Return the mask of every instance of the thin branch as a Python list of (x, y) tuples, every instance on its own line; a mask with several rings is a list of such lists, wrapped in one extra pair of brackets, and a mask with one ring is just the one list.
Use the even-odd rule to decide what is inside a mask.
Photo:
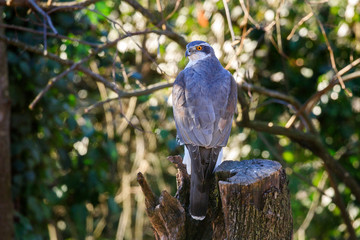
[[(319, 204), (321, 198), (320, 197), (321, 195), (315, 192), (314, 195), (313, 199), (310, 206), (309, 210), (305, 218), (300, 226), (294, 235), (297, 235), (299, 240), (304, 240), (305, 238), (305, 232), (306, 230), (309, 226), (315, 214), (317, 208)], [(326, 181), (328, 177), (327, 172), (323, 172), (322, 176), (317, 187), (322, 190), (325, 186)]]
[[(240, 54), (243, 48), (244, 42), (247, 36), (251, 31), (247, 31), (247, 21), (248, 19), (246, 15), (245, 15), (242, 26), (242, 35), (240, 40), (240, 44), (235, 53), (228, 63), (225, 67), (225, 69), (229, 69), (232, 63), (232, 62), (236, 60), (238, 62), (237, 58)], [(237, 42), (233, 40), (233, 44)]]
[(267, 34), (270, 41), (275, 48), (278, 53), (284, 58), (287, 60), (290, 58), (281, 50), (283, 49), (279, 47), (275, 41), (272, 35), (270, 33), (268, 34)]
[[(309, 113), (315, 104), (318, 102), (322, 95), (326, 93), (331, 90), (334, 86), (340, 82), (339, 78), (335, 76), (328, 86), (323, 89), (319, 91), (309, 98), (302, 108), (304, 108), (305, 112)], [(355, 66), (359, 64), (360, 62), (360, 58), (358, 58), (339, 71), (339, 74), (343, 75), (345, 73)], [(360, 78), (360, 71), (357, 71), (346, 75), (341, 78), (345, 82), (358, 78)]]
[[(39, 48), (25, 44), (15, 39), (12, 39), (0, 34), (0, 40), (6, 42), (7, 44), (15, 46), (26, 51), (32, 52), (39, 55), (44, 56), (61, 64), (71, 66), (75, 64), (73, 61), (63, 59), (56, 55), (52, 53), (48, 53), (47, 55), (44, 55), (43, 50)], [(123, 92), (117, 86), (117, 85), (112, 82), (110, 82), (100, 75), (93, 72), (89, 69), (85, 67), (78, 65), (76, 68), (76, 70), (80, 71), (92, 78), (96, 81), (99, 81), (103, 83), (108, 88), (112, 90), (118, 94), (120, 94)], [(110, 43), (115, 44), (115, 41)], [(108, 45), (111, 46), (111, 44)]]
[(282, 93), (274, 90), (267, 89), (263, 87), (250, 84), (246, 82), (244, 82), (239, 86), (245, 91), (254, 91), (269, 97), (281, 100), (286, 102), (290, 104), (297, 114), (300, 114), (306, 123), (306, 125), (309, 128), (310, 132), (315, 132), (314, 126), (313, 125), (310, 119), (302, 112), (300, 112), (301, 104), (296, 99), (291, 96)]
[(295, 33), (298, 28), (305, 22), (310, 19), (313, 15), (313, 12), (311, 12), (308, 14), (299, 21), (292, 29), (290, 33), (287, 37), (287, 40), (291, 40), (291, 39)]
[[(248, 110), (248, 105), (246, 101), (243, 96), (243, 91), (239, 90), (238, 99), (241, 105), (242, 109), (242, 121), (235, 123), (240, 127), (244, 127), (252, 129), (257, 131), (266, 132), (275, 135), (281, 135), (286, 136), (293, 141), (310, 150), (316, 155), (322, 159), (325, 165), (329, 169), (350, 188), (352, 192), (358, 201), (360, 201), (360, 187), (356, 180), (355, 180), (345, 168), (330, 155), (320, 139), (320, 137), (316, 131), (312, 132), (305, 133), (301, 131), (295, 129), (291, 129), (270, 124), (266, 122), (258, 121), (249, 121)], [(284, 98), (281, 93), (274, 92), (273, 94)], [(304, 115), (304, 118), (309, 122), (308, 116)], [(269, 95), (269, 92), (262, 89), (261, 90)], [(311, 121), (309, 127), (313, 128)], [(243, 88), (245, 86), (240, 86)], [(284, 99), (289, 99), (287, 97)]]
[[(88, 45), (92, 47), (99, 47), (100, 43), (99, 44), (95, 43), (88, 42), (83, 40), (71, 38), (63, 35), (57, 34), (55, 34), (51, 32), (46, 32), (47, 36), (58, 38), (58, 39), (62, 39), (80, 43), (86, 45)], [(38, 31), (33, 29), (20, 26), (6, 24), (0, 23), (0, 28), (4, 28), (11, 29), (28, 32), (34, 34), (42, 35), (45, 33), (42, 31)]]
[(156, 0), (158, 11), (161, 15), (162, 20), (160, 25), (161, 25), (162, 30), (166, 30), (166, 26), (165, 22), (164, 15), (162, 7), (160, 0)]
[(329, 0), (321, 0), (317, 1), (309, 1), (310, 4), (315, 4), (313, 5), (320, 4), (327, 3)]
[(335, 57), (333, 51), (333, 50), (327, 37), (327, 36), (326, 32), (322, 23), (318, 17), (314, 12), (310, 4), (307, 0), (304, 1), (309, 5), (311, 11), (315, 17), (317, 21), (326, 44), (329, 52), (331, 65), (336, 75), (339, 80), (340, 86), (341, 84), (342, 89), (346, 90), (346, 93), (350, 95), (351, 97), (351, 93), (348, 91), (347, 91), (343, 80), (341, 75), (338, 72), (337, 65), (336, 67)]
[[(87, 6), (97, 2), (101, 0), (82, 0), (84, 1), (79, 1), (63, 2), (53, 1), (37, 2), (38, 6), (44, 10), (49, 14), (52, 12), (57, 11), (75, 11), (86, 7)], [(11, 1), (7, 0), (0, 0), (0, 6), (8, 6), (13, 7), (28, 6), (28, 0), (15, 0)]]
[(327, 171), (329, 174), (328, 175), (330, 182), (330, 184), (334, 190), (335, 194), (334, 201), (336, 205), (340, 210), (341, 215), (347, 227), (348, 232), (350, 236), (349, 239), (351, 240), (355, 240), (357, 239), (355, 231), (353, 227), (353, 225), (348, 212), (347, 211), (346, 206), (342, 198), (338, 188), (338, 184), (333, 175), (332, 174), (333, 170), (332, 170), (327, 166), (325, 164), (325, 167)]
[[(337, 206), (340, 210), (344, 221), (347, 226), (350, 235), (350, 239), (354, 240), (356, 239), (356, 235), (349, 216), (345, 206), (338, 189), (338, 186), (332, 175), (333, 174), (329, 169), (325, 163), (326, 172), (327, 170), (328, 174), (324, 173), (325, 175), (321, 182), (321, 187), (319, 182), (319, 186), (315, 189), (319, 189), (321, 194), (322, 190), (321, 189), (324, 187), (325, 183), (327, 177), (325, 176), (329, 176), (330, 183), (335, 192), (335, 197), (330, 199), (337, 205)], [(300, 228), (300, 232), (304, 232), (308, 226), (314, 214), (316, 207), (317, 203), (314, 203), (319, 200), (319, 196), (312, 204), (306, 218)], [(263, 135), (264, 134), (259, 133), (260, 138), (279, 161), (286, 166), (286, 162), (283, 159), (281, 155), (277, 151), (268, 141)]]
[(349, 187), (356, 198), (360, 203), (360, 187), (357, 182), (346, 169), (329, 154), (317, 134), (307, 133), (298, 130), (285, 128), (283, 127), (271, 125), (269, 123), (260, 121), (242, 121), (235, 123), (240, 127), (244, 127), (252, 129), (258, 131), (265, 132), (276, 135), (281, 135), (289, 137), (293, 141), (310, 150), (316, 155), (322, 159), (325, 165), (329, 167), (335, 175)]
[(110, 102), (117, 100), (119, 100), (119, 98), (117, 97), (113, 97), (115, 98), (109, 98), (105, 100), (101, 101), (99, 101), (89, 106), (84, 109), (84, 113), (87, 113), (94, 109), (103, 105)]
[(32, 7), (43, 16), (46, 20), (46, 21), (51, 29), (55, 34), (59, 34), (58, 33), (53, 24), (51, 19), (47, 13), (41, 8), (40, 8), (34, 0), (27, 0)]
[(113, 101), (118, 100), (122, 98), (128, 98), (136, 96), (136, 97), (146, 95), (148, 95), (162, 89), (172, 87), (173, 83), (174, 82), (166, 83), (160, 82), (162, 83), (158, 83), (147, 86), (145, 89), (133, 90), (134, 91), (123, 92), (117, 97), (107, 99), (103, 101), (97, 102), (92, 105), (88, 107), (84, 110), (85, 112), (86, 113), (94, 109), (95, 108), (100, 106), (106, 103)]
[(298, 101), (293, 97), (274, 90), (272, 90), (259, 86), (254, 85), (246, 82), (244, 82), (241, 84), (241, 88), (246, 91), (254, 91), (269, 97), (285, 101), (286, 102), (287, 102), (293, 106), (294, 106), (294, 109), (299, 109), (301, 106), (300, 102)]
[[(258, 136), (259, 136), (261, 140), (266, 146), (271, 153), (276, 159), (278, 161), (282, 164), (283, 168), (290, 168), (286, 162), (283, 158), (281, 154), (266, 138), (263, 133), (258, 132)], [(332, 200), (334, 200), (329, 195), (325, 193), (321, 187), (317, 186), (315, 186), (309, 178), (305, 177), (300, 174), (296, 172), (292, 169), (292, 175), (293, 175), (315, 190), (318, 192), (322, 195), (327, 197)]]
[[(69, 68), (65, 71), (53, 78), (49, 80), (45, 88), (41, 90), (35, 98), (29, 105), (29, 109), (32, 110), (33, 110), (34, 107), (38, 102), (51, 87), (60, 79), (64, 77), (69, 73), (74, 70), (81, 64), (86, 61), (78, 61), (80, 62), (78, 62), (74, 64)], [(85, 60), (87, 61), (88, 59)]]
[(44, 47), (44, 55), (47, 55), (47, 26), (45, 17), (43, 17), (43, 31)]
[[(163, 24), (160, 17), (156, 14), (151, 12), (147, 9), (140, 5), (137, 1), (133, 0), (123, 0), (126, 2), (130, 5), (136, 10), (138, 11), (149, 20), (153, 24), (159, 28), (159, 24)], [(184, 49), (186, 48), (187, 42), (184, 38), (184, 37), (177, 33), (173, 31), (171, 27), (167, 25), (166, 27), (167, 31), (164, 31), (164, 35), (176, 42)]]
[(279, 51), (283, 54), (284, 54), (283, 51), (281, 35), (281, 31), (280, 18), (280, 11), (281, 7), (284, 2), (284, 0), (281, 0), (278, 7), (276, 11), (275, 22), (276, 20), (276, 29), (277, 41), (277, 45), (279, 49)]
[(233, 30), (231, 18), (228, 5), (227, 2), (227, 0), (223, 0), (223, 4), (225, 9), (226, 16), (229, 28), (231, 34), (232, 42), (236, 41), (235, 40), (235, 37), (234, 30)]
[[(169, 77), (173, 77), (172, 76), (168, 76), (164, 70), (162, 70), (162, 69), (159, 65), (146, 49), (142, 47), (130, 36), (131, 39), (144, 54), (150, 59), (152, 63), (154, 63), (162, 75), (165, 75)], [(96, 10), (93, 10), (89, 9), (89, 11), (91, 11), (102, 16), (108, 20), (108, 21), (121, 28), (123, 32), (127, 35), (129, 34), (129, 32), (125, 30), (123, 26), (118, 22), (117, 21), (110, 18), (106, 16), (100, 12)], [(173, 78), (175, 78), (174, 76)]]
[[(290, 128), (294, 122), (297, 117), (301, 114), (306, 113), (304, 114), (309, 114), (312, 109), (320, 99), (322, 95), (323, 95), (332, 89), (335, 85), (339, 83), (339, 79), (335, 76), (328, 86), (312, 95), (301, 108), (299, 108), (298, 112), (292, 116), (285, 126), (286, 128)], [(345, 82), (358, 78), (360, 78), (360, 71), (357, 71), (346, 75), (342, 77), (343, 81)], [(343, 74), (350, 70), (353, 67), (359, 64), (360, 62), (360, 58), (355, 60), (339, 71), (339, 73)]]
[(101, 0), (84, 0), (86, 1), (81, 1), (63, 2), (54, 2), (50, 5), (45, 6), (41, 6), (45, 9), (46, 9), (48, 14), (52, 13), (56, 11), (76, 11), (84, 8)]
[(245, 15), (244, 18), (248, 18), (249, 21), (258, 29), (260, 29), (260, 25), (253, 19), (249, 13), (248, 7), (245, 5), (244, 0), (239, 0), (240, 4), (241, 7)]
[[(68, 69), (57, 76), (57, 77), (50, 79), (47, 85), (36, 97), (31, 103), (29, 106), (30, 109), (33, 109), (34, 107), (41, 98), (53, 85), (55, 83), (60, 79), (62, 78), (82, 64), (86, 62), (92, 57), (96, 55), (107, 48), (111, 47), (109, 46), (114, 46), (116, 43), (122, 39), (122, 37), (121, 37), (111, 42), (107, 43), (102, 46), (94, 51), (89, 55), (76, 63), (75, 63)], [(130, 36), (129, 34), (126, 36)]]
[(165, 19), (165, 21), (169, 20), (176, 12), (178, 9), (180, 5), (181, 1), (182, 0), (177, 0), (175, 6), (173, 10)]

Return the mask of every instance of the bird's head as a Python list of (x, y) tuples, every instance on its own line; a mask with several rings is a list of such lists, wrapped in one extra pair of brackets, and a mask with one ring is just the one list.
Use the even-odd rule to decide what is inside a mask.
[(195, 41), (188, 43), (186, 46), (186, 51), (185, 56), (188, 57), (189, 57), (191, 63), (191, 61), (197, 62), (199, 60), (201, 60), (210, 56), (215, 56), (213, 48), (207, 43), (203, 41)]

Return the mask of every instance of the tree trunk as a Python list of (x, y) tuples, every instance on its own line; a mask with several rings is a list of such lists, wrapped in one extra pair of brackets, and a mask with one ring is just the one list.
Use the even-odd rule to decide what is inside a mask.
[[(8, 240), (13, 239), (13, 209), (11, 191), (11, 175), (10, 152), (10, 101), (8, 85), (8, 74), (7, 63), (6, 44), (0, 40), (0, 196), (0, 233), (1, 239)], [(3, 21), (3, 9), (4, 8), (0, 7), (0, 23), (4, 22)], [(4, 28), (0, 28), (0, 34), (4, 35)]]
[(188, 211), (189, 201), (190, 179), (180, 156), (169, 157), (170, 161), (174, 163), (178, 170), (177, 179), (178, 190), (174, 198), (165, 191), (162, 192), (160, 197), (155, 196), (148, 185), (142, 173), (138, 173), (138, 180), (146, 199), (145, 203), (147, 211), (156, 239), (172, 240), (193, 239), (199, 240), (217, 239), (236, 239), (251, 240), (292, 239), (292, 217), (290, 203), (290, 199), (285, 172), (277, 161), (264, 160), (224, 161), (215, 171), (208, 212), (206, 218), (202, 221), (193, 220)]

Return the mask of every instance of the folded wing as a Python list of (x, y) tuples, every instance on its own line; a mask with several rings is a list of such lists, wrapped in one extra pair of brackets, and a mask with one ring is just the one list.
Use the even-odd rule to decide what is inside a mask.
[(184, 71), (180, 72), (174, 83), (172, 95), (173, 101), (173, 108), (175, 121), (178, 133), (178, 137), (181, 144), (191, 144), (197, 146), (202, 146), (208, 148), (226, 146), (229, 137), (234, 113), (236, 109), (237, 95), (237, 88), (236, 83), (230, 73), (224, 70), (223, 78), (211, 83), (207, 86), (201, 85), (201, 82), (185, 79)]

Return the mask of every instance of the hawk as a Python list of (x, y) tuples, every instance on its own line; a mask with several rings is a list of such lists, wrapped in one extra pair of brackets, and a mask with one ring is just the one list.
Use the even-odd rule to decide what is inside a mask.
[(230, 133), (234, 114), (236, 110), (237, 98), (237, 86), (232, 74), (223, 67), (215, 55), (214, 50), (209, 44), (203, 41), (194, 41), (186, 45), (186, 52), (185, 56), (190, 59), (184, 70), (179, 73), (174, 83), (172, 93), (173, 111), (177, 132), (178, 141), (181, 145), (185, 145), (185, 151), (184, 162), (187, 166), (187, 170), (191, 177), (190, 200), (190, 213), (192, 217), (197, 220), (202, 220), (205, 218), (208, 206), (210, 181), (214, 170), (221, 162), (222, 156), (222, 148), (226, 146)]

